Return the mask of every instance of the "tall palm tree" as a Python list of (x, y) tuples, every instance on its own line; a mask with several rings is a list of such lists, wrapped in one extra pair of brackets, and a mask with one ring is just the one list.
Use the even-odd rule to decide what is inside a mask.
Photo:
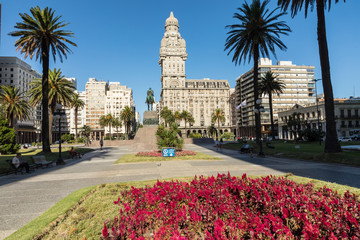
[(118, 129), (122, 127), (122, 125), (121, 120), (117, 117), (113, 119), (112, 126), (116, 128), (117, 138), (118, 141), (119, 139), (119, 133)]
[[(71, 107), (71, 103), (74, 95), (75, 95), (75, 87), (73, 83), (65, 78), (60, 69), (53, 68), (53, 70), (49, 70), (48, 77), (48, 107), (45, 109), (49, 109), (49, 119), (51, 124), (49, 124), (48, 129), (50, 133), (52, 132), (53, 120), (53, 116), (56, 108), (56, 104), (60, 103), (65, 107)], [(30, 83), (31, 89), (27, 92), (30, 97), (30, 104), (33, 106), (37, 106), (43, 99), (43, 83), (42, 79), (35, 79)], [(52, 138), (50, 134), (49, 139), (51, 143)]]
[[(291, 31), (288, 25), (283, 21), (277, 20), (286, 13), (274, 13), (280, 8), (277, 8), (271, 11), (265, 7), (271, 1), (267, 0), (262, 2), (259, 0), (253, 0), (250, 6), (246, 1), (241, 8), (238, 9), (240, 13), (235, 13), (234, 16), (239, 22), (235, 24), (225, 26), (230, 29), (225, 45), (225, 50), (229, 50), (228, 55), (233, 52), (233, 56), (232, 60), (236, 65), (248, 59), (249, 63), (253, 58), (254, 84), (254, 100), (255, 108), (259, 107), (256, 101), (258, 98), (258, 62), (260, 55), (268, 57), (272, 53), (276, 58), (275, 47), (277, 47), (281, 50), (286, 50), (286, 46), (279, 38), (281, 34), (286, 35)], [(259, 114), (255, 114), (255, 119), (256, 141), (260, 146), (261, 133), (260, 118)]]
[(109, 129), (110, 139), (110, 141), (112, 136), (111, 129), (113, 122), (114, 118), (109, 112), (109, 114), (101, 116), (99, 120), (100, 126), (105, 127), (106, 125)]
[(182, 119), (180, 111), (175, 111), (174, 114), (174, 118), (177, 123), (179, 123), (181, 120)]
[(191, 113), (185, 110), (184, 109), (181, 113), (181, 118), (184, 120), (185, 124), (185, 133), (187, 137), (187, 129), (186, 127), (188, 121), (189, 123), (190, 124), (189, 120), (190, 122), (191, 120), (194, 121), (194, 120)]
[(160, 117), (164, 119), (165, 124), (165, 128), (168, 124), (170, 126), (171, 123), (175, 121), (175, 118), (171, 111), (171, 110), (167, 109), (169, 108), (165, 106), (161, 111), (160, 113)]
[(273, 116), (272, 96), (274, 93), (279, 96), (283, 91), (285, 89), (285, 85), (282, 81), (277, 79), (277, 75), (276, 77), (271, 71), (265, 72), (265, 76), (261, 77), (261, 81), (259, 85), (259, 95), (266, 94), (269, 96), (270, 120), (271, 118), (271, 129), (273, 140), (275, 137), (274, 123)]
[(124, 122), (126, 135), (126, 138), (128, 141), (129, 137), (129, 132), (130, 126), (133, 120), (135, 115), (132, 109), (128, 106), (127, 106), (121, 111), (120, 118), (120, 119)]
[[(335, 119), (333, 91), (332, 87), (330, 69), (330, 65), (326, 32), (325, 15), (324, 10), (327, 6), (329, 11), (330, 9), (332, 0), (278, 0), (278, 5), (285, 11), (290, 6), (291, 12), (291, 16), (294, 17), (300, 10), (301, 12), (303, 5), (305, 10), (305, 18), (307, 17), (308, 9), (313, 10), (314, 5), (316, 5), (317, 17), (317, 35), (322, 75), (322, 80), (325, 102), (326, 131), (326, 135), (325, 146), (324, 151), (329, 153), (332, 152), (341, 152), (341, 148), (337, 136)], [(335, 4), (339, 2), (339, 0), (335, 0)]]
[(75, 116), (75, 140), (77, 143), (78, 139), (78, 127), (77, 129), (78, 123), (78, 110), (82, 109), (85, 105), (85, 102), (81, 99), (79, 98), (79, 94), (75, 93), (71, 101), (71, 107), (74, 108)]
[(212, 123), (216, 123), (217, 121), (218, 125), (217, 136), (220, 137), (220, 122), (225, 122), (225, 114), (223, 110), (219, 108), (216, 108), (212, 114), (212, 115), (211, 119)]
[(4, 109), (4, 114), (8, 120), (9, 125), (10, 127), (14, 127), (14, 118), (17, 119), (21, 120), (26, 119), (29, 117), (30, 111), (30, 107), (27, 101), (24, 97), (23, 94), (21, 94), (19, 89), (12, 86), (7, 86), (1, 85), (0, 88), (0, 102)]
[(30, 15), (26, 13), (20, 13), (20, 17), (22, 18), (22, 22), (16, 23), (15, 28), (19, 30), (9, 33), (10, 36), (20, 37), (15, 43), (17, 50), (21, 50), (21, 53), (25, 53), (25, 59), (28, 55), (32, 59), (35, 54), (36, 56), (36, 60), (39, 59), (42, 64), (43, 71), (42, 74), (42, 93), (43, 97), (42, 102), (42, 134), (43, 152), (51, 152), (50, 146), (49, 129), (49, 114), (47, 110), (48, 108), (48, 80), (49, 66), (50, 52), (56, 62), (56, 53), (62, 63), (63, 57), (67, 58), (67, 53), (71, 53), (70, 49), (66, 44), (76, 46), (75, 43), (66, 38), (75, 35), (70, 31), (62, 29), (69, 24), (61, 20), (60, 21), (61, 16), (55, 16), (55, 11), (47, 7), (42, 10), (39, 6), (30, 8)]

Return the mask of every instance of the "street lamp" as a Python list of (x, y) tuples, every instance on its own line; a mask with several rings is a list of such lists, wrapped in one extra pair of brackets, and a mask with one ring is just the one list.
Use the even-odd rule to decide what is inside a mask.
[(316, 100), (317, 116), (317, 126), (319, 134), (319, 144), (321, 145), (320, 127), (320, 121), (319, 114), (318, 101), (317, 88), (316, 84), (318, 80), (319, 81), (323, 79), (313, 79), (313, 80), (315, 83)]
[(59, 137), (59, 154), (58, 159), (56, 163), (56, 165), (64, 165), (65, 163), (63, 159), (62, 160), (61, 151), (61, 119), (63, 115), (64, 117), (66, 113), (63, 111), (62, 110), (62, 105), (60, 104), (56, 104), (56, 112), (54, 112), (54, 120), (57, 120), (58, 118)]
[[(255, 114), (259, 114), (260, 124), (260, 132), (261, 130), (261, 112), (265, 112), (265, 111), (264, 107), (260, 105), (262, 102), (262, 100), (261, 99), (257, 99), (256, 102), (255, 108), (254, 110)], [(265, 155), (263, 151), (262, 144), (261, 134), (260, 133), (259, 146), (259, 151), (258, 156), (261, 157), (265, 157)]]

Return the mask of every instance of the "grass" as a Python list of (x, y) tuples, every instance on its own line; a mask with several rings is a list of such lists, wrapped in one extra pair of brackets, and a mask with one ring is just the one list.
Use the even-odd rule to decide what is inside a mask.
[[(41, 149), (32, 148), (30, 149), (20, 149), (19, 151), (22, 155), (22, 160), (26, 160), (29, 164), (33, 164), (34, 163), (31, 157), (37, 155), (45, 155), (47, 161), (57, 161), (58, 157), (58, 152), (59, 152), (58, 148), (53, 148), (51, 149), (52, 153), (43, 153)], [(10, 167), (6, 160), (11, 159), (17, 154), (11, 154), (9, 155), (0, 155), (0, 174), (3, 174), (9, 171)], [(66, 147), (62, 148), (62, 157), (63, 159), (67, 159), (71, 158), (71, 157), (69, 152), (71, 148), (69, 147)], [(75, 151), (84, 154), (93, 151), (93, 149), (85, 148), (78, 148), (74, 147)]]
[(173, 157), (149, 157), (135, 156), (135, 154), (128, 154), (121, 157), (115, 162), (115, 164), (122, 163), (127, 163), (146, 162), (150, 162), (167, 161), (186, 160), (223, 160), (220, 158), (216, 157), (206, 154), (198, 152), (196, 152), (196, 155), (187, 156)]
[[(7, 238), (7, 240), (26, 239), (31, 239), (35, 236), (41, 236), (41, 239), (99, 239), (101, 236), (101, 231), (105, 221), (111, 219), (118, 214), (119, 207), (113, 204), (113, 201), (117, 200), (120, 191), (133, 187), (140, 187), (151, 186), (155, 184), (157, 180), (150, 181), (130, 182), (124, 183), (102, 184), (98, 186), (81, 189), (71, 194), (67, 197), (63, 199), (43, 214)], [(324, 186), (332, 189), (342, 195), (348, 190), (356, 195), (360, 195), (360, 189), (350, 187), (342, 185), (287, 174), (285, 177), (298, 183), (305, 184), (311, 182), (316, 190)], [(193, 177), (175, 178), (167, 180), (191, 181)], [(248, 176), (255, 178), (260, 176)]]
[[(308, 143), (296, 143), (289, 141), (286, 142), (282, 141), (272, 141), (271, 145), (275, 147), (274, 149), (267, 148), (263, 143), (263, 150), (266, 156), (267, 155), (279, 157), (292, 158), (305, 160), (309, 160), (322, 162), (339, 163), (360, 166), (360, 151), (345, 151), (338, 153), (324, 153), (324, 142), (320, 146), (318, 142)], [(243, 144), (237, 143), (224, 144), (223, 147), (228, 149), (239, 150)], [(341, 143), (341, 145), (360, 145), (360, 142), (348, 142), (346, 143)], [(255, 153), (259, 151), (257, 145), (253, 142), (254, 151)], [(296, 148), (297, 145), (300, 148)]]

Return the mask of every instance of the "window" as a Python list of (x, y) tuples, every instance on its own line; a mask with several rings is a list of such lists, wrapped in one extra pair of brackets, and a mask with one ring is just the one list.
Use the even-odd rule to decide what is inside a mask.
[(351, 112), (350, 108), (347, 112), (348, 117), (350, 118), (351, 116)]
[(10, 71), (13, 72), (13, 68), (11, 68)]
[(340, 115), (342, 117), (344, 117), (344, 110), (343, 109), (339, 111), (341, 112)]

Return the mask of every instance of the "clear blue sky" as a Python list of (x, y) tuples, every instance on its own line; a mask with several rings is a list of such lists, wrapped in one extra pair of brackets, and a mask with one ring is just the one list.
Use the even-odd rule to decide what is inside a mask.
[[(0, 0), (2, 4), (2, 18), (0, 56), (16, 56), (23, 59), (14, 46), (16, 38), (6, 35), (14, 30), (14, 26), (20, 19), (19, 13), (29, 13), (30, 7), (38, 5), (42, 7), (48, 6), (56, 10), (56, 15), (62, 15), (62, 19), (70, 23), (66, 28), (76, 33), (74, 40), (78, 45), (63, 63), (58, 62), (49, 64), (51, 68), (61, 68), (65, 76), (78, 78), (78, 90), (84, 90), (88, 78), (93, 77), (107, 81), (117, 81), (133, 89), (135, 104), (141, 115), (146, 109), (145, 98), (147, 89), (151, 87), (155, 92), (156, 101), (160, 99), (160, 68), (158, 64), (160, 43), (164, 33), (164, 23), (172, 10), (179, 21), (181, 35), (186, 40), (188, 56), (186, 63), (186, 74), (189, 79), (209, 78), (214, 79), (227, 79), (230, 83), (231, 87), (235, 87), (235, 78), (252, 68), (252, 63), (236, 66), (224, 50), (224, 46), (227, 30), (224, 26), (235, 23), (233, 15), (244, 1), (240, 0), (151, 0), (138, 0), (130, 1), (108, 0), (101, 1), (67, 0)], [(332, 80), (335, 97), (348, 97), (353, 95), (360, 96), (359, 58), (360, 54), (360, 34), (359, 30), (360, 16), (358, 12), (360, 5), (360, 0), (349, 0), (344, 3), (333, 4), (330, 12), (326, 14), (328, 43), (331, 63)], [(311, 12), (306, 20), (302, 11), (293, 19), (288, 15), (283, 18), (291, 28), (293, 32), (281, 38), (289, 48), (285, 53), (277, 49), (277, 60), (290, 60), (296, 65), (315, 65), (316, 78), (321, 78), (316, 31), (316, 12)], [(25, 59), (36, 71), (41, 72), (41, 65), (34, 60)], [(277, 1), (272, 0), (269, 6), (273, 10)], [(322, 87), (319, 83), (318, 88), (322, 93)]]

